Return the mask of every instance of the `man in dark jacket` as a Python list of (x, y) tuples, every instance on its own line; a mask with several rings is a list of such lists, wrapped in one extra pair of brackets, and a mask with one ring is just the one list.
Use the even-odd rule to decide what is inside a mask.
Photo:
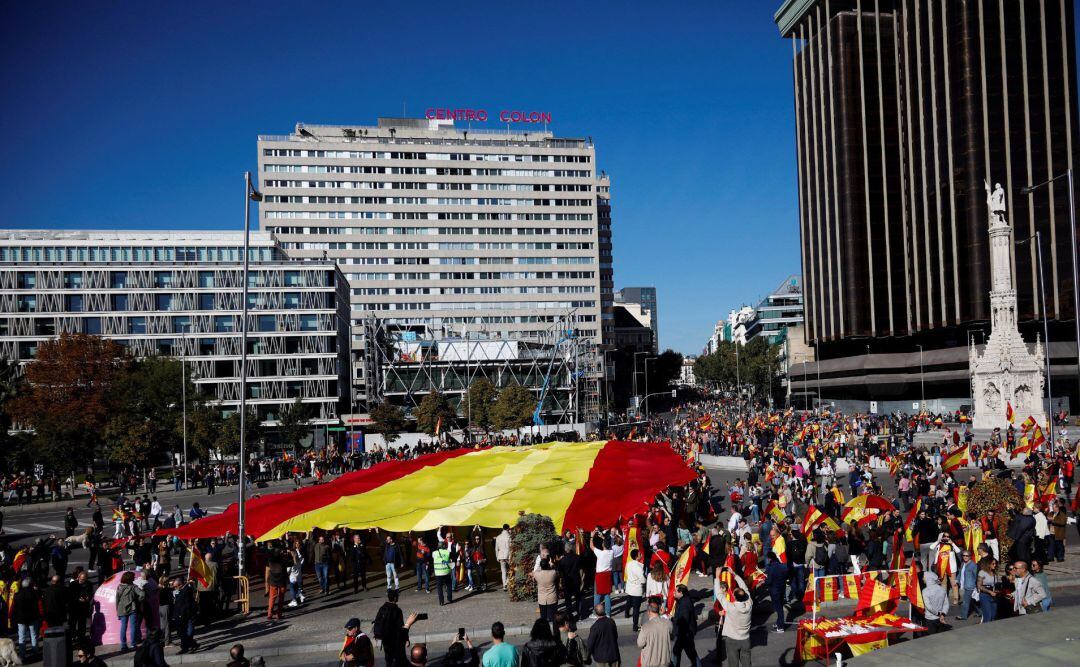
[(581, 596), (581, 575), (578, 556), (576, 552), (576, 545), (568, 545), (566, 552), (558, 561), (557, 568), (561, 581), (566, 603), (567, 613), (576, 618), (580, 614)]
[(364, 591), (368, 590), (366, 582), (367, 578), (367, 567), (370, 561), (365, 544), (364, 545), (361, 533), (354, 533), (352, 537), (352, 544), (349, 546), (348, 555), (352, 571), (354, 593), (358, 593), (361, 587)]
[(404, 619), (403, 614), (397, 603), (399, 595), (397, 589), (390, 589), (387, 593), (387, 600), (377, 612), (373, 625), (373, 633), (376, 640), (381, 640), (385, 655), (386, 667), (407, 667), (408, 663), (405, 653), (405, 647), (409, 639), (409, 630), (416, 620), (416, 613), (410, 614), (409, 619)]
[(20, 656), (25, 664), (27, 657), (25, 644), (28, 639), (35, 654), (38, 648), (38, 635), (41, 619), (39, 608), (40, 604), (40, 595), (36, 587), (29, 578), (23, 578), (19, 590), (15, 593), (11, 609), (12, 621), (18, 628), (18, 648)]
[(672, 619), (673, 629), (673, 638), (672, 655), (674, 667), (679, 667), (682, 653), (685, 653), (689, 660), (690, 667), (698, 667), (698, 658), (694, 639), (697, 629), (697, 620), (692, 600), (689, 595), (687, 587), (683, 584), (679, 584), (676, 588), (675, 593), (676, 605)]
[(180, 578), (173, 579), (174, 597), (170, 619), (171, 625), (176, 628), (180, 639), (180, 653), (194, 652), (199, 647), (194, 638), (197, 605), (194, 592), (194, 585), (190, 580), (184, 581)]
[(74, 579), (70, 582), (67, 593), (69, 616), (68, 622), (73, 638), (81, 640), (86, 634), (88, 620), (91, 614), (94, 595), (94, 589), (85, 570), (80, 570), (76, 574)]
[(1035, 535), (1035, 520), (1031, 509), (1026, 507), (1019, 513), (1015, 514), (1006, 535), (1014, 541), (1011, 550), (1010, 561), (1022, 560), (1028, 562), (1032, 559), (1032, 542)]
[(401, 565), (402, 561), (401, 551), (398, 546), (394, 541), (392, 536), (387, 535), (385, 544), (383, 550), (383, 559), (385, 568), (387, 583), (387, 588), (395, 590), (399, 588), (399, 580), (397, 572), (397, 568)]
[(781, 633), (785, 631), (784, 609), (786, 584), (788, 572), (787, 566), (780, 561), (774, 552), (769, 552), (767, 559), (767, 565), (765, 569), (766, 579), (766, 586), (769, 591), (771, 601), (776, 617), (775, 631)]
[(622, 662), (618, 644), (618, 635), (616, 623), (605, 614), (604, 604), (597, 604), (594, 609), (597, 619), (591, 627), (587, 642), (587, 648), (593, 662), (598, 667), (616, 667)]
[(49, 584), (44, 591), (42, 597), (45, 621), (49, 627), (60, 627), (67, 621), (69, 611), (68, 592), (62, 583), (59, 575), (54, 574), (51, 578)]

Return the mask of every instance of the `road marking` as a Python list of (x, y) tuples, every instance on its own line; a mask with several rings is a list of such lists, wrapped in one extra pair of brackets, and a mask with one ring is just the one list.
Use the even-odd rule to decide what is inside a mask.
[(43, 524), (37, 523), (29, 523), (24, 525), (26, 525), (47, 530), (59, 530), (60, 527), (52, 525)]

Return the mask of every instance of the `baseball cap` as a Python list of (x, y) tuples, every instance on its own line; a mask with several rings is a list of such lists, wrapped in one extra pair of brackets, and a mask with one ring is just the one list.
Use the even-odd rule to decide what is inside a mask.
[(359, 619), (354, 617), (349, 619), (345, 624), (344, 629), (348, 630), (360, 627), (361, 624)]

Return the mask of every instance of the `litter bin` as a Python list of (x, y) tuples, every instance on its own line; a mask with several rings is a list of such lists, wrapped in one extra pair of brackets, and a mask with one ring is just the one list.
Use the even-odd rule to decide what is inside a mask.
[(43, 645), (43, 667), (72, 667), (72, 649), (66, 625), (57, 627), (50, 627), (45, 630)]

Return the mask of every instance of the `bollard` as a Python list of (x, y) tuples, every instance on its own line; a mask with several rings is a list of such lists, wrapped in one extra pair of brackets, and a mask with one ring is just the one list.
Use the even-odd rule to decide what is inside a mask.
[(44, 633), (43, 650), (43, 667), (72, 667), (72, 649), (70, 644), (66, 625), (47, 628)]

